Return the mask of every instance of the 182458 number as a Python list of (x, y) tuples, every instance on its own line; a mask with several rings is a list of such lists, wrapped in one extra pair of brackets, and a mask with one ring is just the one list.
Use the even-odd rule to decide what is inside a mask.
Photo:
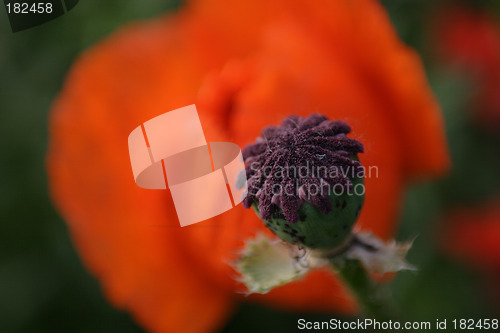
[(471, 319), (455, 319), (452, 320), (455, 330), (459, 329), (462, 330), (487, 330), (492, 329), (496, 331), (499, 327), (499, 319), (482, 319), (477, 320)]
[(32, 4), (26, 3), (6, 3), (7, 12), (10, 14), (12, 13), (17, 14), (41, 14), (45, 13), (49, 14), (53, 12), (53, 7), (51, 2), (41, 2)]

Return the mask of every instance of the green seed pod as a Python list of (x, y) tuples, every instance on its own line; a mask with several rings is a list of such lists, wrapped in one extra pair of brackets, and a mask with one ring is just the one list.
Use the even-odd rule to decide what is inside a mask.
[[(286, 221), (283, 215), (276, 211), (269, 219), (263, 221), (266, 226), (270, 230), (283, 240), (290, 243), (295, 244), (314, 249), (324, 249), (333, 248), (338, 246), (345, 242), (358, 218), (364, 202), (364, 189), (362, 193), (357, 194), (353, 192), (338, 195), (331, 193), (328, 198), (332, 206), (332, 210), (326, 214), (321, 212), (318, 208), (307, 202), (303, 202), (298, 211), (299, 218), (297, 223), (290, 223)], [(352, 180), (355, 189), (364, 186), (362, 178), (357, 178)], [(258, 204), (254, 203), (252, 206), (259, 217), (261, 216), (259, 211)]]
[(358, 153), (363, 152), (363, 146), (357, 141), (345, 135), (350, 132), (350, 127), (342, 121), (329, 121), (326, 117), (314, 114), (306, 118), (292, 117), (286, 118), (281, 126), (265, 128), (262, 132), (262, 138), (258, 138), (254, 144), (245, 147), (243, 154), (246, 164), (246, 172), (248, 180), (248, 193), (242, 204), (246, 207), (253, 207), (268, 229), (287, 242), (315, 249), (328, 249), (336, 247), (345, 242), (359, 216), (364, 200), (364, 169), (358, 159)]

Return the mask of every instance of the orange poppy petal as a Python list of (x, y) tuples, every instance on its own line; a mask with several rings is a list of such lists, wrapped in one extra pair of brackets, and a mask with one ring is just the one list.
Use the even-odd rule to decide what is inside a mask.
[(194, 262), (190, 253), (182, 248), (192, 246), (187, 236), (188, 230), (179, 228), (171, 198), (166, 192), (142, 190), (135, 185), (131, 172), (127, 146), (128, 133), (139, 124), (158, 114), (189, 103), (197, 90), (200, 74), (185, 62), (182, 46), (172, 53), (172, 47), (180, 38), (176, 30), (182, 22), (172, 18), (126, 29), (84, 55), (71, 72), (62, 93), (54, 105), (51, 117), (51, 140), (48, 158), (48, 168), (53, 198), (69, 225), (77, 247), (89, 269), (100, 279), (108, 296), (116, 306), (130, 310), (141, 324), (157, 332), (173, 331), (198, 332), (220, 326), (232, 308), (233, 294), (223, 290)]
[[(347, 74), (361, 79), (358, 83), (368, 96), (379, 104), (378, 117), (385, 117), (400, 146), (399, 151), (406, 177), (418, 178), (441, 173), (449, 167), (449, 155), (444, 133), (442, 115), (425, 77), (425, 71), (417, 54), (399, 40), (386, 13), (376, 1), (362, 0), (314, 1), (306, 4), (299, 0), (289, 0), (253, 1), (249, 3), (243, 1), (197, 0), (192, 6), (207, 24), (197, 40), (205, 39), (205, 43), (224, 42), (222, 50), (235, 52), (239, 55), (262, 51), (262, 45), (277, 52), (265, 56), (271, 56), (272, 66), (280, 66), (283, 62), (296, 61), (286, 69), (294, 73), (300, 73), (305, 85), (310, 80), (316, 88), (316, 74), (322, 74), (321, 68), (327, 70), (332, 62), (338, 61)], [(308, 41), (296, 50), (283, 48), (287, 41), (297, 37), (297, 31)], [(310, 71), (316, 60), (317, 52), (327, 61), (316, 66), (318, 73)], [(285, 110), (277, 110), (280, 117)], [(301, 105), (297, 105), (296, 109), (301, 109)], [(261, 111), (254, 109), (257, 115)], [(282, 33), (276, 32), (281, 27)]]
[(498, 199), (480, 207), (472, 208), (465, 208), (455, 211), (447, 219), (447, 223), (443, 235), (443, 247), (445, 251), (457, 258), (462, 259), (474, 266), (480, 269), (491, 272), (500, 271), (500, 244), (498, 240), (500, 239), (500, 211)]

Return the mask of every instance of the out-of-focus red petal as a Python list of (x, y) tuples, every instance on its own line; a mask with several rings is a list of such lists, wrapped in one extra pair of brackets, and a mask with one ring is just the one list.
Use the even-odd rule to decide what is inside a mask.
[[(262, 60), (276, 71), (285, 70), (296, 78), (301, 76), (303, 85), (309, 84), (325, 93), (334, 91), (326, 85), (329, 79), (322, 71), (332, 72), (330, 63), (337, 62), (344, 75), (351, 76), (350, 80), (357, 80), (358, 89), (364, 90), (367, 98), (378, 104), (377, 116), (385, 119), (398, 141), (400, 158), (406, 177), (418, 178), (440, 173), (449, 167), (449, 157), (443, 129), (443, 121), (439, 107), (429, 87), (421, 61), (416, 53), (401, 43), (396, 34), (387, 15), (377, 2), (368, 0), (313, 1), (306, 4), (298, 0), (253, 1), (251, 5), (240, 1), (229, 2), (218, 0), (213, 1), (199, 0), (192, 6), (202, 12), (210, 12), (210, 28), (202, 33), (211, 43), (221, 40), (233, 50), (244, 50), (244, 46), (238, 47), (233, 45), (258, 46), (251, 52), (263, 53)], [(285, 114), (287, 110), (272, 110), (277, 118)], [(317, 86), (317, 76), (325, 79), (324, 86)], [(295, 110), (309, 105), (296, 104)], [(228, 30), (226, 22), (234, 22)], [(262, 110), (264, 114), (269, 115), (269, 110)], [(288, 45), (294, 41), (298, 44), (294, 46)], [(254, 109), (256, 117), (260, 110)], [(217, 35), (216, 39), (209, 31)]]
[(466, 73), (473, 82), (471, 86), (475, 98), (473, 107), (477, 120), (485, 127), (497, 132), (500, 125), (500, 78), (500, 21), (490, 14), (475, 7), (454, 4), (443, 7), (437, 14), (432, 23), (431, 27), (433, 34), (433, 48), (437, 51), (436, 55), (445, 62), (452, 65)]
[(233, 294), (221, 289), (211, 276), (209, 267), (196, 264), (202, 260), (203, 252), (198, 252), (196, 257), (186, 248), (196, 248), (189, 235), (193, 230), (179, 228), (171, 197), (167, 192), (143, 190), (136, 186), (132, 177), (128, 153), (127, 138), (130, 131), (143, 122), (161, 113), (190, 103), (196, 94), (201, 78), (200, 70), (189, 64), (186, 51), (178, 29), (182, 22), (175, 19), (168, 19), (128, 28), (83, 55), (71, 72), (63, 90), (53, 107), (50, 126), (51, 142), (48, 157), (48, 168), (53, 198), (69, 225), (76, 244), (88, 268), (99, 278), (107, 294), (116, 306), (130, 310), (142, 325), (156, 332), (201, 332), (220, 326), (232, 308)]
[(479, 207), (471, 208), (464, 208), (454, 211), (447, 219), (447, 223), (443, 233), (443, 249), (453, 256), (466, 262), (482, 270), (492, 272), (500, 272), (500, 207), (498, 199)]

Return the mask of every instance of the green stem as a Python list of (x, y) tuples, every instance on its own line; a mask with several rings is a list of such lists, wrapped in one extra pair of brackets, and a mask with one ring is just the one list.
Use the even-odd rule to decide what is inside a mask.
[(366, 318), (369, 318), (386, 321), (394, 319), (395, 313), (391, 299), (389, 297), (389, 293), (383, 284), (376, 283), (365, 271), (358, 260), (346, 260), (342, 262), (339, 262), (331, 258), (330, 263), (338, 273), (345, 283), (355, 295), (362, 308), (363, 314)]

